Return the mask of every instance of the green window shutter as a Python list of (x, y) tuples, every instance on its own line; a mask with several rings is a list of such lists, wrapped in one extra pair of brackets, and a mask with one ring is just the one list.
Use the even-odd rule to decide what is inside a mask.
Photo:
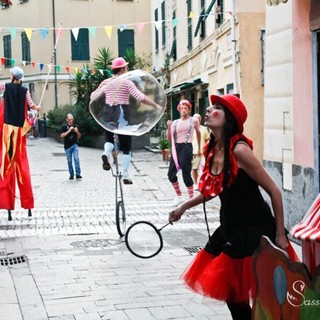
[(88, 29), (80, 29), (79, 32), (77, 42), (76, 40), (71, 30), (70, 29), (71, 37), (72, 59), (73, 60), (90, 60), (89, 45), (89, 33)]
[(162, 47), (165, 47), (166, 45), (166, 25), (165, 27), (166, 21), (165, 4), (164, 0), (161, 4), (161, 11), (162, 27)]
[(130, 29), (127, 29), (122, 31), (118, 30), (118, 50), (119, 56), (124, 56), (124, 52), (129, 49), (130, 50), (134, 51), (135, 50), (134, 41), (134, 30)]
[(189, 18), (189, 16), (192, 10), (192, 2), (191, 0), (187, 0), (187, 7), (188, 25), (188, 45), (187, 47), (189, 51), (191, 51), (193, 46), (192, 43), (192, 18)]
[[(158, 52), (159, 48), (159, 32), (157, 28), (155, 26), (155, 51)], [(155, 23), (157, 20), (158, 22), (158, 9), (155, 9), (154, 16)]]
[[(176, 50), (176, 37), (177, 29), (176, 31), (177, 27), (175, 25), (173, 28), (173, 40), (171, 49), (170, 53), (170, 57), (172, 57), (175, 61), (177, 57)], [(176, 12), (174, 9), (172, 17), (174, 21), (175, 18), (176, 20)]]
[(7, 35), (3, 37), (4, 56), (6, 58), (5, 63), (5, 67), (10, 67), (12, 65), (11, 61), (12, 57), (11, 40), (11, 35)]
[(21, 34), (21, 38), (22, 56), (22, 60), (27, 62), (28, 63), (32, 62), (31, 61), (30, 44), (30, 42), (25, 32), (22, 32)]

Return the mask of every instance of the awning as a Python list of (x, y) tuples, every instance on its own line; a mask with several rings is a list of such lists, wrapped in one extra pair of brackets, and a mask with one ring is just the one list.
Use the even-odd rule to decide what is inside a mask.
[(285, 3), (289, 0), (267, 0), (267, 5), (272, 6), (276, 6), (280, 4), (281, 3)]
[(297, 238), (297, 239), (309, 241), (314, 242), (320, 242), (320, 195), (318, 195), (318, 196), (312, 205), (301, 222), (293, 227), (290, 231), (293, 237)]
[(195, 86), (203, 82), (202, 81), (200, 78), (198, 78), (192, 81), (186, 82), (185, 82), (175, 86), (171, 87), (172, 91), (173, 94), (181, 91)]
[(216, 1), (217, 0), (212, 0), (208, 7), (206, 11), (204, 9), (202, 10), (200, 15), (199, 18), (195, 31), (194, 37), (196, 37), (201, 25), (201, 23), (205, 21), (210, 13)]

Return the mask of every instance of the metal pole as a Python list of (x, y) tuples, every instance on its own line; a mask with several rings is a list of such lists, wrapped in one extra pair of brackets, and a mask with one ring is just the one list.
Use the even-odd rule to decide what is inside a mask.
[(234, 19), (235, 11), (235, 5), (234, 0), (232, 2), (232, 6), (230, 19), (231, 25), (231, 31), (232, 51), (232, 56), (233, 76), (233, 92), (234, 94), (238, 94), (237, 75), (237, 66), (236, 55), (237, 55), (236, 51), (237, 45), (237, 41), (235, 38), (235, 17)]
[[(53, 21), (53, 38), (54, 48), (56, 45), (56, 26), (55, 9), (55, 0), (52, 0)], [(57, 84), (57, 72), (56, 67), (55, 67), (54, 68), (54, 81), (55, 99), (55, 107), (59, 106), (58, 105), (58, 98), (57, 93), (58, 95)], [(54, 67), (57, 63), (56, 55), (56, 51), (55, 49), (53, 54), (54, 54), (53, 58)]]

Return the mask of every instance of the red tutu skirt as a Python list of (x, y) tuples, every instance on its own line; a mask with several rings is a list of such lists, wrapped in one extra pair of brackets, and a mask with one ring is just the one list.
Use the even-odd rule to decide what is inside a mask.
[[(254, 276), (253, 260), (253, 256), (250, 256), (239, 259), (232, 258), (224, 253), (221, 253), (218, 257), (203, 250), (201, 250), (190, 265), (181, 276), (187, 286), (191, 288), (194, 292), (219, 300), (231, 302), (248, 303), (253, 300), (256, 290), (256, 284)], [(287, 251), (292, 261), (300, 261), (290, 243)]]

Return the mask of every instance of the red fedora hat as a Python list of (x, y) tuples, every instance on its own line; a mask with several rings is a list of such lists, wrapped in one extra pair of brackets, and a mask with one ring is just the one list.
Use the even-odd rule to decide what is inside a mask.
[(222, 105), (228, 109), (232, 114), (235, 118), (239, 129), (239, 132), (242, 133), (243, 131), (243, 125), (245, 122), (247, 118), (247, 111), (245, 106), (241, 100), (236, 96), (231, 94), (230, 94), (219, 96), (215, 95), (211, 95), (210, 98), (212, 104), (217, 103)]

